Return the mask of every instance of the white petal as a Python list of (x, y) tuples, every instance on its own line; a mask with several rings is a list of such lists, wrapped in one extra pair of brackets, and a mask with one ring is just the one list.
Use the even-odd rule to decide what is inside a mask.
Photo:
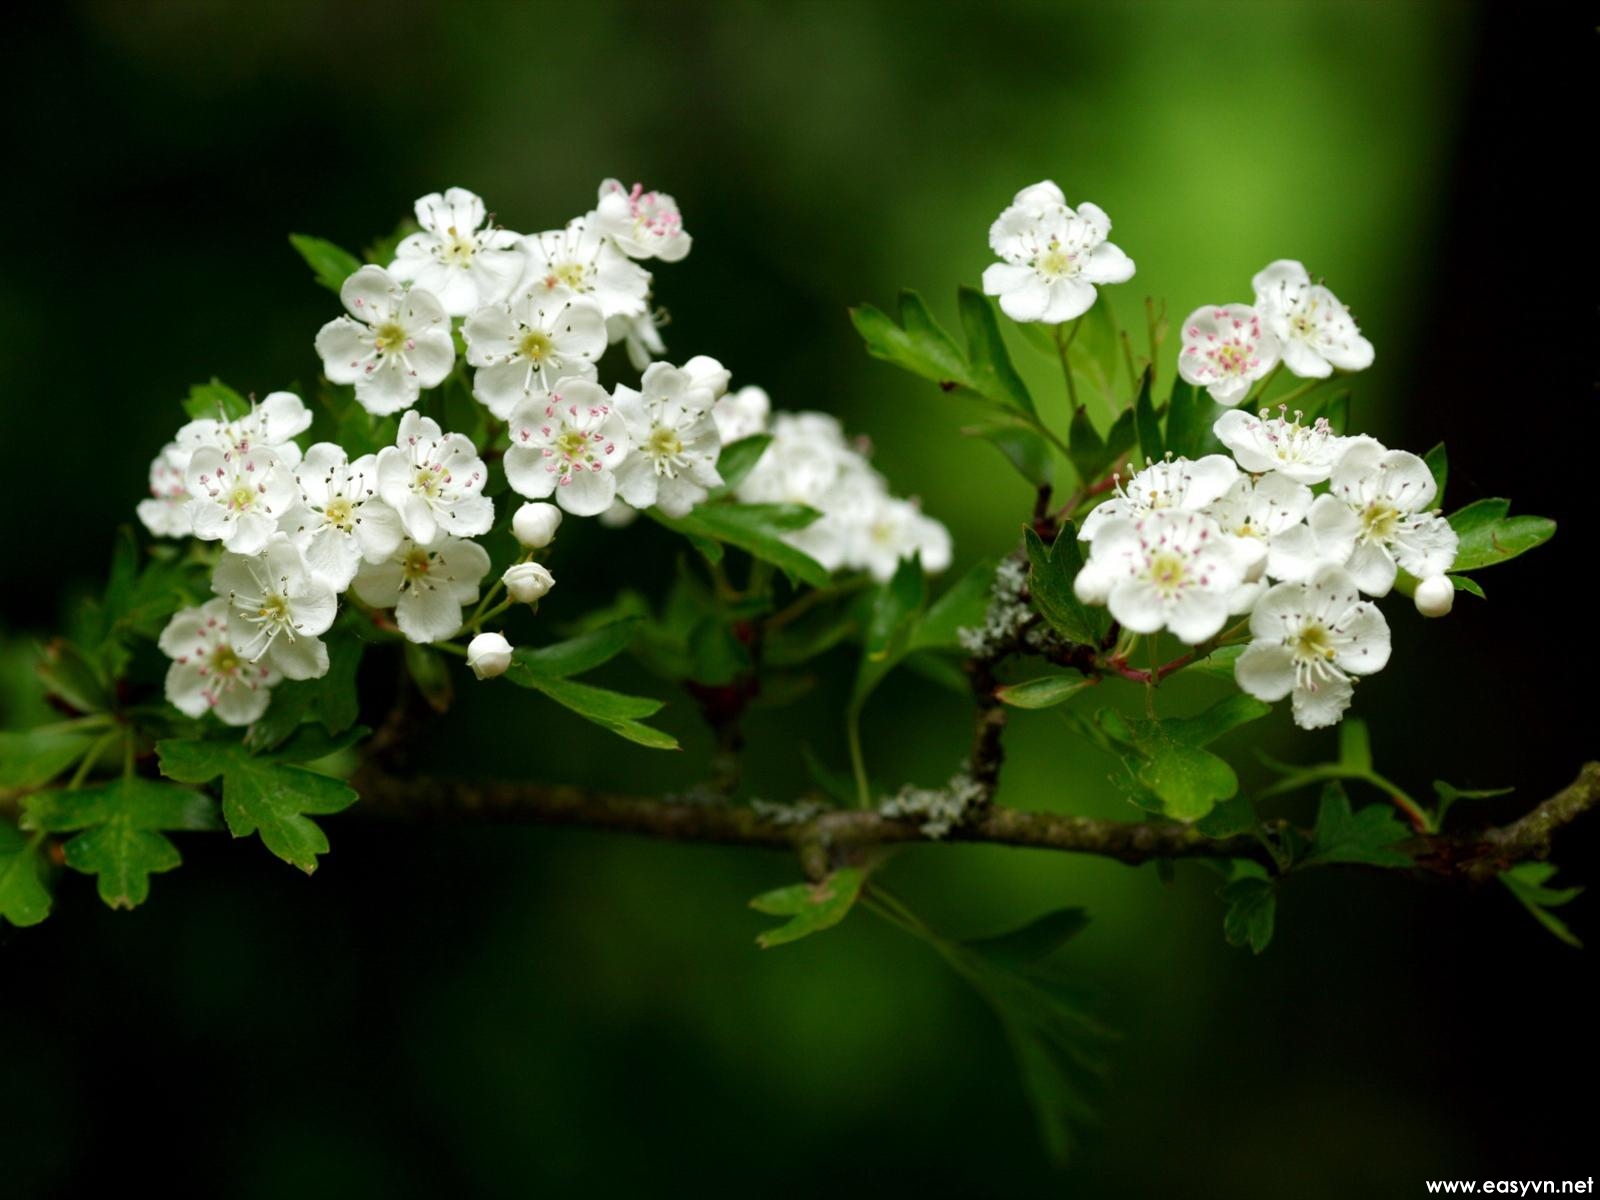
[(1362, 592), (1375, 598), (1387, 595), (1392, 588), (1397, 574), (1395, 561), (1386, 547), (1371, 543), (1364, 543), (1355, 547), (1346, 565), (1349, 572)]
[(1338, 723), (1349, 706), (1353, 695), (1352, 685), (1344, 676), (1338, 675), (1319, 679), (1315, 688), (1303, 687), (1294, 689), (1292, 707), (1295, 722), (1302, 729), (1312, 730), (1327, 727)]
[(1295, 678), (1293, 655), (1287, 647), (1275, 642), (1260, 640), (1251, 643), (1235, 662), (1235, 679), (1242, 690), (1258, 699), (1270, 702), (1280, 700), (1293, 690)]

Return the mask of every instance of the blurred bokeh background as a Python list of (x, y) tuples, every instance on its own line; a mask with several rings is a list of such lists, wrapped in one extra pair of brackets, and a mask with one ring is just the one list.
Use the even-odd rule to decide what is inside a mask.
[[(1490, 596), (1426, 627), (1397, 603), (1395, 663), (1361, 692), (1381, 769), (1408, 784), (1517, 785), (1501, 815), (1554, 791), (1596, 747), (1582, 571), (1592, 542), (1593, 204), (1577, 177), (1592, 123), (1593, 30), (1584, 8), (1436, 3), (704, 3), (240, 5), (68, 3), (33, 9), (2, 47), (9, 243), (0, 276), (0, 443), (8, 447), (0, 619), (9, 635), (49, 631), (96, 580), (189, 384), (213, 375), (258, 394), (314, 377), (313, 333), (336, 309), (283, 240), (292, 229), (358, 247), (391, 228), (417, 195), (456, 183), (479, 191), (507, 226), (533, 232), (584, 210), (607, 174), (673, 192), (697, 241), (688, 261), (657, 272), (673, 354), (712, 353), (787, 408), (825, 408), (874, 440), (879, 466), (955, 531), (960, 566), (1013, 545), (1029, 492), (957, 432), (959, 405), (862, 354), (844, 309), (916, 286), (945, 314), (986, 263), (985, 228), (1018, 187), (1047, 176), (1107, 209), (1140, 274), (1114, 297), (1127, 322), (1153, 293), (1178, 317), (1201, 302), (1247, 299), (1250, 274), (1273, 257), (1300, 257), (1353, 307), (1379, 356), (1356, 390), (1356, 422), (1401, 446), (1450, 445), (1452, 504), (1502, 493), (1563, 523), (1553, 546), (1484, 577)], [(1416, 1194), (1424, 1177), (1559, 1178), (1593, 1174), (1592, 1108), (1580, 1098), (1595, 1065), (1594, 995), (1583, 955), (1553, 941), (1497, 887), (1472, 895), (1379, 875), (1307, 873), (1284, 891), (1276, 943), (1259, 960), (1223, 944), (1214, 877), (999, 850), (918, 850), (889, 868), (897, 891), (951, 932), (980, 934), (1076, 903), (1096, 917), (1065, 960), (1120, 1032), (1098, 1129), (1063, 1175), (1043, 1160), (1002, 1034), (980, 1002), (926, 950), (861, 912), (829, 935), (763, 954), (746, 898), (798, 876), (782, 857), (529, 829), (401, 829), (330, 820), (334, 851), (309, 881), (252, 845), (194, 837), (144, 909), (113, 915), (73, 878), (44, 927), (0, 934), (0, 1194), (18, 1198), (87, 1195), (137, 1177), (173, 1192), (231, 1197), (657, 1193), (1315, 1197)], [(475, 691), (427, 754), (465, 769), (649, 789), (694, 778), (704, 743), (682, 701), (666, 717), (690, 752), (666, 757), (615, 742), (522, 695)], [(963, 705), (908, 675), (886, 685), (868, 714), (868, 744), (883, 779), (942, 780), (966, 734)], [(1045, 712), (1017, 719), (1003, 798), (1021, 806), (1131, 816), (1103, 783), (1107, 765)], [(552, 626), (669, 562), (649, 531), (563, 535)], [(807, 703), (751, 722), (756, 778), (776, 796), (799, 785), (801, 743), (840, 763), (841, 659)], [(1281, 718), (1275, 753), (1309, 760), (1330, 748)], [(1563, 866), (1592, 882), (1594, 830), (1568, 844)], [(1588, 898), (1565, 910), (1580, 933), (1593, 930)], [(1059, 412), (1048, 364), (1024, 359)]]

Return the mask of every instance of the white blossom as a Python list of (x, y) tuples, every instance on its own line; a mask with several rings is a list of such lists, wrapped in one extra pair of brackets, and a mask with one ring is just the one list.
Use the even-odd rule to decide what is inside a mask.
[(503, 461), (510, 487), (529, 499), (543, 499), (552, 495), (563, 510), (577, 516), (594, 516), (607, 510), (617, 493), (616, 469), (628, 458), (630, 445), (627, 428), (604, 389), (589, 380), (560, 380), (548, 398), (521, 402), (512, 413), (509, 430), (510, 444)]
[(1418, 581), (1413, 594), (1414, 605), (1421, 616), (1432, 618), (1445, 616), (1452, 610), (1456, 590), (1452, 579), (1446, 575), (1435, 575)]
[(163, 537), (184, 537), (193, 534), (193, 523), (189, 508), (191, 499), (186, 478), (186, 470), (192, 452), (174, 442), (167, 444), (151, 463), (149, 470), (149, 498), (138, 502), (137, 516), (151, 534)]
[(545, 397), (560, 378), (595, 379), (595, 363), (607, 346), (606, 321), (597, 302), (562, 290), (538, 289), (520, 294), (504, 304), (486, 306), (475, 311), (464, 323), (461, 331), (467, 343), (467, 362), (476, 368), (474, 394), (498, 419), (507, 420), (516, 404), (524, 399)]
[(310, 427), (312, 415), (297, 395), (285, 391), (269, 393), (261, 402), (252, 401), (249, 411), (237, 419), (205, 418), (193, 420), (181, 427), (175, 436), (175, 441), (181, 450), (190, 453), (209, 447), (224, 451), (266, 449), (273, 451), (278, 460), (292, 468), (300, 462), (300, 447), (292, 440)]
[(665, 316), (649, 308), (649, 298), (647, 295), (645, 311), (631, 316), (619, 315), (608, 317), (606, 321), (608, 344), (624, 343), (625, 351), (632, 367), (641, 372), (667, 351), (657, 325)]
[(1123, 628), (1146, 635), (1166, 628), (1187, 644), (1198, 644), (1222, 631), (1235, 595), (1245, 577), (1235, 550), (1214, 521), (1202, 513), (1160, 509), (1136, 519), (1122, 515), (1100, 523), (1091, 544), (1089, 559), (1073, 584), (1080, 598), (1089, 603), (1104, 603)]
[(1319, 569), (1307, 582), (1280, 583), (1264, 593), (1251, 614), (1250, 628), (1253, 640), (1235, 663), (1236, 682), (1250, 695), (1271, 702), (1292, 694), (1293, 717), (1300, 728), (1315, 729), (1338, 723), (1349, 706), (1353, 692), (1352, 677), (1375, 673), (1388, 662), (1391, 646), (1388, 625), (1375, 604), (1361, 600), (1355, 580), (1341, 567), (1327, 565)]
[(271, 666), (250, 662), (241, 657), (229, 640), (229, 607), (227, 601), (217, 596), (198, 607), (183, 609), (172, 617), (157, 640), (160, 650), (173, 660), (165, 678), (165, 698), (187, 716), (198, 718), (210, 710), (227, 726), (246, 726), (261, 717), (269, 704), (271, 687), (282, 678)]
[(1238, 405), (1249, 393), (1254, 383), (1269, 374), (1279, 359), (1279, 345), (1275, 336), (1263, 328), (1261, 315), (1245, 304), (1200, 307), (1188, 316), (1182, 325), (1182, 343), (1177, 365), (1180, 376), (1192, 385), (1206, 387), (1215, 403), (1227, 406)]
[(1098, 206), (1088, 203), (1069, 208), (1057, 186), (1047, 181), (1022, 190), (990, 228), (989, 244), (1002, 261), (987, 267), (982, 278), (985, 293), (998, 297), (1002, 310), (1015, 321), (1057, 324), (1080, 317), (1095, 303), (1097, 285), (1125, 282), (1134, 275), (1134, 263), (1116, 246), (1106, 240), (1112, 226), (1109, 217)]
[(544, 565), (536, 562), (525, 562), (511, 565), (503, 574), (502, 581), (510, 598), (518, 603), (533, 604), (544, 597), (555, 585), (555, 578)]
[(1437, 511), (1428, 511), (1437, 493), (1436, 483), (1424, 460), (1409, 452), (1387, 449), (1371, 438), (1354, 438), (1333, 470), (1328, 497), (1337, 501), (1343, 511), (1329, 507), (1329, 524), (1337, 516), (1340, 526), (1355, 542), (1346, 567), (1360, 589), (1374, 598), (1386, 595), (1394, 584), (1398, 566), (1420, 579), (1442, 574), (1454, 564), (1459, 542), (1456, 532)]
[(477, 635), (468, 643), (466, 663), (479, 680), (497, 677), (505, 673), (512, 662), (513, 648), (506, 638), (499, 633), (485, 632)]
[(1125, 481), (1118, 477), (1113, 494), (1086, 515), (1078, 531), (1079, 540), (1091, 540), (1103, 522), (1119, 517), (1139, 518), (1149, 513), (1161, 510), (1200, 511), (1222, 497), (1239, 477), (1238, 466), (1224, 455), (1208, 455), (1195, 460), (1171, 458), (1149, 463)]
[(479, 599), (480, 583), (491, 567), (488, 553), (476, 542), (445, 536), (425, 547), (409, 537), (401, 540), (394, 553), (379, 563), (363, 563), (353, 580), (352, 589), (362, 601), (377, 608), (393, 608), (400, 633), (413, 642), (430, 643), (449, 639), (459, 631), (463, 622), (463, 606)]
[(579, 217), (562, 229), (528, 236), (521, 243), (528, 260), (521, 287), (537, 292), (550, 292), (564, 288), (597, 301), (606, 318), (639, 316), (646, 311), (651, 275), (629, 259), (588, 221)]
[(725, 395), (715, 403), (712, 413), (724, 445), (766, 431), (771, 406), (768, 394), (760, 387), (750, 385)]
[(220, 449), (210, 444), (193, 451), (185, 474), (191, 502), (188, 511), (195, 537), (207, 541), (220, 541), (227, 550), (246, 555), (261, 551), (300, 495), (291, 468), (265, 447)]
[(1267, 408), (1256, 414), (1237, 409), (1222, 414), (1213, 425), (1214, 435), (1231, 451), (1241, 467), (1253, 473), (1275, 471), (1299, 483), (1312, 484), (1326, 481), (1349, 441), (1335, 433), (1326, 418), (1318, 418), (1310, 424), (1302, 424), (1303, 413), (1296, 411), (1291, 420), (1286, 406), (1280, 406), (1279, 415), (1273, 418)]
[(213, 574), (212, 590), (228, 604), (228, 628), (231, 645), (242, 657), (296, 680), (320, 677), (328, 671), (328, 651), (319, 636), (331, 626), (338, 606), (333, 590), (313, 574), (300, 551), (286, 533), (274, 533), (259, 554), (224, 553)]
[(312, 571), (337, 593), (345, 591), (362, 561), (379, 561), (393, 554), (404, 532), (397, 512), (377, 495), (377, 457), (368, 453), (352, 461), (341, 447), (330, 442), (311, 445), (295, 474), (300, 488), (300, 501), (283, 520), (283, 528), (294, 537)]
[(1362, 335), (1347, 309), (1327, 287), (1313, 283), (1303, 264), (1293, 260), (1276, 260), (1254, 276), (1255, 306), (1262, 315), (1265, 326), (1280, 344), (1283, 364), (1298, 377), (1325, 378), (1335, 370), (1356, 371), (1369, 367), (1375, 355), (1371, 343)]
[(459, 433), (444, 434), (437, 423), (412, 409), (400, 419), (395, 446), (385, 448), (377, 455), (377, 484), (380, 497), (397, 512), (408, 537), (426, 547), (442, 536), (468, 537), (486, 533), (493, 523), (493, 502), (482, 493), (488, 478), (486, 467), (469, 438)]
[(522, 546), (531, 549), (541, 549), (551, 544), (563, 520), (563, 514), (559, 507), (545, 502), (529, 502), (520, 506), (513, 516), (512, 527), (513, 535)]
[(1233, 539), (1237, 556), (1243, 565), (1247, 581), (1257, 579), (1268, 566), (1271, 548), (1280, 537), (1303, 521), (1313, 504), (1311, 488), (1277, 473), (1268, 473), (1255, 480), (1247, 475), (1239, 477), (1224, 495), (1206, 507), (1204, 512), (1216, 521), (1224, 534)]
[(440, 301), (422, 286), (404, 287), (380, 267), (368, 265), (351, 274), (341, 286), (341, 298), (349, 314), (330, 321), (320, 330), (314, 343), (330, 382), (354, 385), (357, 402), (374, 415), (391, 414), (415, 404), (422, 388), (437, 387), (450, 373), (456, 355), (449, 318)]
[(697, 385), (688, 372), (666, 363), (654, 363), (645, 371), (638, 391), (620, 385), (615, 392), (615, 408), (625, 424), (631, 448), (626, 458), (616, 469), (617, 490), (624, 502), (641, 511), (656, 505), (669, 516), (682, 517), (707, 497), (708, 490), (723, 483), (716, 467), (722, 444), (711, 411), (715, 396), (711, 389)]
[(506, 299), (524, 272), (525, 262), (520, 236), (510, 231), (486, 226), (487, 215), (483, 201), (468, 190), (452, 187), (442, 194), (432, 193), (415, 202), (415, 216), (422, 230), (402, 240), (388, 269), (393, 276), (433, 294), (450, 316), (464, 316), (479, 307)]
[(868, 514), (855, 530), (856, 535), (847, 550), (847, 561), (871, 574), (876, 581), (884, 582), (892, 578), (901, 561), (919, 555), (923, 570), (937, 574), (948, 568), (952, 560), (953, 546), (951, 536), (943, 524), (923, 514), (918, 503), (884, 494), (874, 498)]
[(717, 359), (704, 355), (696, 355), (688, 360), (681, 369), (688, 378), (691, 386), (709, 391), (713, 401), (723, 398), (731, 379), (731, 372)]
[(676, 201), (666, 193), (644, 191), (641, 184), (635, 183), (630, 190), (615, 179), (607, 179), (600, 186), (594, 221), (599, 231), (611, 238), (624, 253), (635, 259), (657, 258), (666, 262), (678, 262), (688, 254), (693, 239), (684, 230)]

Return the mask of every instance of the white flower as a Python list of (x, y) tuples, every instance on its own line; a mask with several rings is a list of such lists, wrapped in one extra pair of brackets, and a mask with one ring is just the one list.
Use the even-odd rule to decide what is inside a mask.
[(401, 633), (412, 642), (429, 643), (448, 639), (460, 630), (463, 620), (462, 607), (478, 600), (481, 581), (491, 568), (489, 554), (475, 542), (447, 536), (426, 547), (408, 538), (401, 541), (393, 555), (379, 563), (363, 563), (353, 581), (353, 590), (362, 601), (377, 608), (393, 608)]
[(158, 646), (173, 661), (166, 674), (165, 689), (166, 699), (187, 716), (198, 718), (210, 710), (227, 726), (248, 726), (264, 714), (270, 699), (270, 689), (282, 676), (268, 665), (252, 663), (242, 659), (229, 640), (229, 607), (221, 597), (209, 600), (200, 607), (184, 609), (173, 616), (160, 635)]
[(1338, 722), (1352, 701), (1352, 677), (1375, 673), (1388, 662), (1391, 647), (1388, 625), (1376, 606), (1360, 599), (1355, 580), (1338, 566), (1322, 566), (1307, 583), (1282, 583), (1268, 590), (1252, 611), (1250, 627), (1253, 640), (1235, 664), (1236, 681), (1246, 693), (1271, 703), (1291, 694), (1294, 720), (1303, 729), (1318, 729)]
[(998, 297), (1002, 310), (1015, 321), (1057, 324), (1079, 317), (1095, 304), (1096, 284), (1123, 283), (1134, 276), (1134, 263), (1116, 246), (1106, 241), (1112, 225), (1104, 211), (1089, 202), (1071, 209), (1055, 186), (1047, 181), (1023, 190), (990, 228), (989, 245), (1003, 261), (989, 266), (983, 274), (984, 293)]
[(226, 549), (238, 554), (255, 554), (261, 550), (300, 495), (291, 470), (271, 449), (261, 448), (224, 450), (208, 445), (197, 450), (190, 456), (185, 478), (191, 500), (189, 511), (195, 537), (207, 541), (221, 541)]
[(1324, 566), (1345, 566), (1354, 550), (1359, 526), (1347, 507), (1334, 497), (1326, 494), (1315, 497), (1304, 522), (1287, 528), (1270, 542), (1265, 573), (1275, 580), (1305, 582)]
[(296, 473), (302, 499), (282, 522), (303, 552), (309, 568), (338, 594), (347, 589), (361, 561), (378, 561), (392, 555), (404, 533), (397, 513), (377, 495), (377, 456), (368, 454), (351, 461), (341, 447), (332, 443), (318, 443), (311, 446)]
[(512, 661), (512, 646), (500, 633), (486, 632), (477, 635), (469, 643), (467, 650), (467, 665), (479, 680), (496, 677), (505, 673)]
[(213, 573), (212, 590), (227, 601), (229, 638), (234, 649), (246, 659), (297, 680), (320, 677), (328, 671), (328, 652), (320, 637), (332, 624), (338, 604), (333, 590), (311, 572), (303, 556), (286, 533), (274, 533), (260, 553), (247, 555), (225, 552)]
[(1325, 378), (1335, 369), (1354, 371), (1369, 367), (1375, 355), (1371, 343), (1362, 335), (1348, 311), (1326, 287), (1312, 282), (1303, 264), (1293, 260), (1277, 260), (1254, 276), (1255, 306), (1262, 315), (1265, 326), (1280, 342), (1282, 359), (1291, 372), (1302, 377)]
[(622, 417), (613, 409), (605, 389), (588, 380), (561, 380), (547, 399), (523, 401), (513, 412), (509, 427), (510, 447), (504, 456), (504, 468), (511, 487), (526, 498), (541, 499), (553, 495), (562, 509), (576, 516), (594, 516), (608, 509), (617, 492), (616, 468), (627, 460), (630, 442)]
[(1418, 581), (1413, 594), (1413, 600), (1416, 608), (1420, 615), (1431, 618), (1446, 616), (1453, 608), (1455, 589), (1453, 581), (1447, 575), (1435, 575)]
[(666, 363), (653, 363), (645, 372), (638, 392), (620, 385), (615, 391), (615, 408), (625, 424), (632, 449), (616, 471), (617, 492), (629, 506), (642, 510), (658, 505), (668, 516), (684, 516), (707, 496), (708, 489), (722, 485), (716, 466), (722, 445), (712, 413), (713, 392), (696, 384), (687, 372)]
[[(1343, 529), (1354, 538), (1354, 548), (1346, 565), (1360, 590), (1371, 596), (1382, 597), (1392, 588), (1398, 567), (1421, 579), (1445, 573), (1455, 561), (1459, 543), (1456, 532), (1442, 516), (1428, 510), (1438, 491), (1432, 475), (1422, 458), (1404, 451), (1388, 450), (1370, 437), (1352, 440), (1333, 471), (1328, 495), (1344, 509), (1338, 515)], [(1330, 525), (1337, 509), (1329, 512)]]
[(715, 403), (712, 413), (724, 445), (751, 436), (765, 432), (771, 408), (769, 395), (761, 388), (756, 386), (747, 386), (724, 396)]
[(193, 523), (189, 509), (190, 495), (186, 479), (186, 470), (191, 453), (176, 442), (167, 444), (152, 462), (149, 471), (150, 497), (138, 503), (137, 512), (139, 519), (153, 535), (167, 537), (184, 537), (193, 534)]
[(665, 353), (666, 348), (658, 329), (658, 322), (662, 316), (648, 308), (649, 296), (645, 311), (632, 316), (620, 315), (608, 317), (606, 323), (608, 344), (623, 342), (628, 359), (634, 369), (641, 372), (653, 361)]
[(719, 361), (707, 355), (698, 355), (689, 359), (681, 369), (688, 378), (692, 387), (708, 391), (713, 401), (723, 397), (731, 380), (731, 372)]
[(1270, 548), (1279, 537), (1302, 522), (1314, 503), (1310, 488), (1279, 473), (1268, 473), (1257, 479), (1242, 475), (1223, 496), (1206, 507), (1204, 511), (1217, 522), (1223, 533), (1235, 540), (1235, 549), (1249, 581), (1258, 578), (1269, 562)]
[(407, 535), (422, 546), (430, 545), (440, 536), (469, 537), (487, 532), (493, 523), (493, 502), (482, 493), (487, 479), (486, 467), (469, 438), (459, 433), (444, 434), (436, 422), (412, 410), (401, 417), (395, 447), (385, 447), (377, 456), (377, 486), (382, 500), (396, 510)]
[(1230, 612), (1230, 601), (1245, 578), (1234, 549), (1213, 520), (1201, 513), (1158, 509), (1138, 520), (1119, 516), (1100, 524), (1091, 545), (1090, 557), (1074, 583), (1080, 597), (1091, 604), (1103, 601), (1123, 628), (1146, 635), (1166, 628), (1187, 644), (1198, 644), (1220, 632)]
[(1275, 336), (1263, 328), (1261, 315), (1247, 305), (1233, 304), (1224, 306), (1206, 306), (1192, 312), (1182, 325), (1182, 345), (1177, 364), (1180, 377), (1193, 385), (1206, 387), (1215, 402), (1227, 406), (1236, 405), (1246, 397), (1254, 383), (1268, 374), (1279, 360), (1279, 345)]
[(658, 258), (666, 262), (678, 262), (688, 254), (693, 240), (684, 230), (676, 201), (668, 194), (656, 192), (644, 192), (641, 184), (635, 183), (630, 191), (615, 179), (607, 179), (601, 184), (594, 220), (598, 229), (613, 240), (625, 254), (634, 259)]
[(1091, 540), (1103, 522), (1117, 517), (1139, 518), (1151, 512), (1166, 509), (1199, 512), (1223, 496), (1239, 477), (1238, 466), (1224, 455), (1208, 455), (1196, 460), (1179, 458), (1150, 463), (1123, 482), (1119, 477), (1114, 494), (1086, 515), (1078, 532), (1078, 540)]
[(639, 316), (646, 311), (651, 275), (622, 254), (613, 243), (581, 217), (563, 228), (524, 238), (521, 244), (529, 260), (521, 286), (535, 292), (551, 292), (562, 287), (598, 302), (606, 318)]
[(919, 554), (922, 568), (929, 573), (939, 573), (949, 567), (952, 557), (952, 538), (943, 524), (923, 514), (918, 503), (884, 494), (875, 498), (869, 513), (859, 527), (846, 555), (849, 565), (867, 570), (879, 583), (892, 578), (901, 561)]
[(1280, 416), (1270, 418), (1268, 409), (1262, 409), (1258, 416), (1238, 409), (1222, 414), (1213, 425), (1214, 434), (1234, 455), (1240, 466), (1253, 473), (1275, 471), (1300, 483), (1313, 484), (1327, 480), (1347, 445), (1347, 440), (1335, 433), (1325, 418), (1319, 418), (1309, 425), (1301, 424), (1302, 413), (1297, 411), (1291, 421), (1286, 406), (1280, 406)]
[(485, 228), (486, 214), (482, 199), (463, 188), (449, 188), (443, 195), (432, 193), (416, 201), (415, 214), (422, 231), (408, 236), (398, 246), (388, 272), (403, 281), (408, 281), (434, 295), (450, 316), (464, 316), (480, 306), (505, 300), (522, 275), (525, 261), (518, 234), (502, 229)]
[(519, 507), (513, 516), (512, 527), (513, 535), (522, 546), (531, 549), (540, 549), (549, 545), (554, 539), (563, 519), (563, 514), (559, 507), (545, 502), (528, 502)]
[(467, 344), (467, 362), (477, 368), (474, 386), (475, 396), (497, 417), (505, 421), (520, 400), (547, 395), (557, 380), (564, 378), (595, 379), (595, 362), (607, 346), (606, 322), (599, 305), (591, 299), (556, 290), (539, 289), (518, 295), (507, 303), (480, 308), (467, 319), (461, 330)]
[(334, 383), (354, 384), (357, 402), (374, 415), (392, 414), (416, 403), (421, 389), (438, 386), (449, 375), (456, 356), (449, 319), (439, 299), (419, 285), (406, 290), (382, 268), (368, 265), (348, 276), (341, 288), (341, 298), (350, 315), (337, 317), (322, 327), (315, 340), (315, 349), (323, 361), (325, 376)]
[(515, 563), (504, 572), (502, 581), (511, 599), (519, 603), (534, 604), (549, 592), (555, 584), (554, 577), (545, 566), (536, 562)]
[(292, 468), (300, 461), (300, 449), (293, 439), (310, 427), (312, 415), (297, 395), (284, 391), (269, 393), (260, 403), (252, 401), (250, 411), (233, 421), (205, 418), (194, 420), (181, 427), (174, 437), (179, 449), (191, 453), (207, 446), (224, 451), (261, 449), (271, 449), (280, 461)]

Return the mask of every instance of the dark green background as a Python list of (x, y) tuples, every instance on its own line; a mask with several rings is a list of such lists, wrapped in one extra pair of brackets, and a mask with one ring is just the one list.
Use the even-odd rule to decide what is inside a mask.
[[(1578, 581), (1592, 540), (1593, 206), (1575, 176), (1592, 134), (1592, 28), (1579, 7), (1309, 3), (1009, 4), (56, 5), (14, 21), (4, 51), (7, 240), (0, 276), (0, 443), (8, 448), (0, 618), (13, 633), (49, 630), (98, 574), (188, 384), (212, 374), (258, 394), (313, 376), (312, 335), (336, 310), (283, 242), (296, 229), (357, 246), (389, 228), (418, 194), (456, 183), (478, 190), (511, 228), (549, 228), (588, 206), (600, 177), (640, 178), (677, 195), (697, 243), (688, 261), (657, 273), (674, 354), (713, 353), (788, 408), (826, 408), (873, 438), (881, 467), (954, 530), (959, 566), (1012, 545), (1028, 491), (957, 433), (958, 405), (861, 354), (844, 307), (915, 285), (948, 315), (955, 285), (981, 273), (987, 224), (1019, 186), (1047, 176), (1107, 209), (1140, 274), (1115, 297), (1127, 321), (1153, 292), (1179, 317), (1198, 303), (1247, 298), (1249, 275), (1272, 257), (1301, 257), (1355, 308), (1379, 355), (1357, 389), (1357, 422), (1400, 445), (1451, 445), (1453, 503), (1503, 493), (1564, 523), (1552, 548), (1484, 577), (1492, 598), (1425, 626), (1396, 601), (1394, 664), (1361, 692), (1381, 768), (1423, 793), (1432, 778), (1521, 789), (1487, 811), (1506, 814), (1561, 785), (1593, 749), (1591, 605)], [(0, 1194), (32, 1200), (146, 1183), (210, 1195), (849, 1194), (1305, 1197), (1420, 1194), (1424, 1177), (1559, 1178), (1592, 1174), (1593, 995), (1584, 958), (1544, 935), (1497, 887), (1475, 894), (1349, 871), (1296, 878), (1283, 896), (1276, 944), (1259, 960), (1223, 945), (1212, 876), (997, 850), (919, 850), (889, 868), (895, 889), (953, 932), (987, 932), (1069, 903), (1097, 917), (1065, 959), (1120, 1031), (1103, 1120), (1065, 1176), (1043, 1163), (1001, 1034), (979, 1002), (924, 950), (861, 913), (829, 936), (761, 954), (747, 897), (797, 876), (781, 857), (539, 830), (386, 828), (331, 820), (334, 852), (309, 882), (251, 845), (195, 838), (140, 912), (112, 915), (74, 878), (43, 928), (0, 931)], [(647, 789), (693, 780), (705, 745), (681, 697), (665, 717), (690, 752), (665, 757), (607, 740), (525, 695), (463, 683), (463, 705), (423, 755), (461, 768)], [(1131, 816), (1102, 782), (1109, 766), (1044, 713), (1018, 718), (1003, 798), (1030, 807)], [(868, 713), (868, 749), (883, 780), (943, 778), (966, 731), (962, 705), (909, 677), (889, 683)], [(553, 630), (626, 580), (658, 588), (672, 561), (664, 540), (568, 524), (544, 616)], [(798, 788), (800, 742), (841, 764), (839, 662), (807, 705), (752, 722), (756, 778), (770, 795)], [(1293, 733), (1281, 713), (1268, 731), (1277, 754), (1310, 759), (1331, 739)], [(1592, 829), (1562, 855), (1574, 877), (1593, 879)], [(1594, 920), (1587, 897), (1567, 910), (1580, 933)], [(1028, 362), (1056, 414), (1048, 363)]]

